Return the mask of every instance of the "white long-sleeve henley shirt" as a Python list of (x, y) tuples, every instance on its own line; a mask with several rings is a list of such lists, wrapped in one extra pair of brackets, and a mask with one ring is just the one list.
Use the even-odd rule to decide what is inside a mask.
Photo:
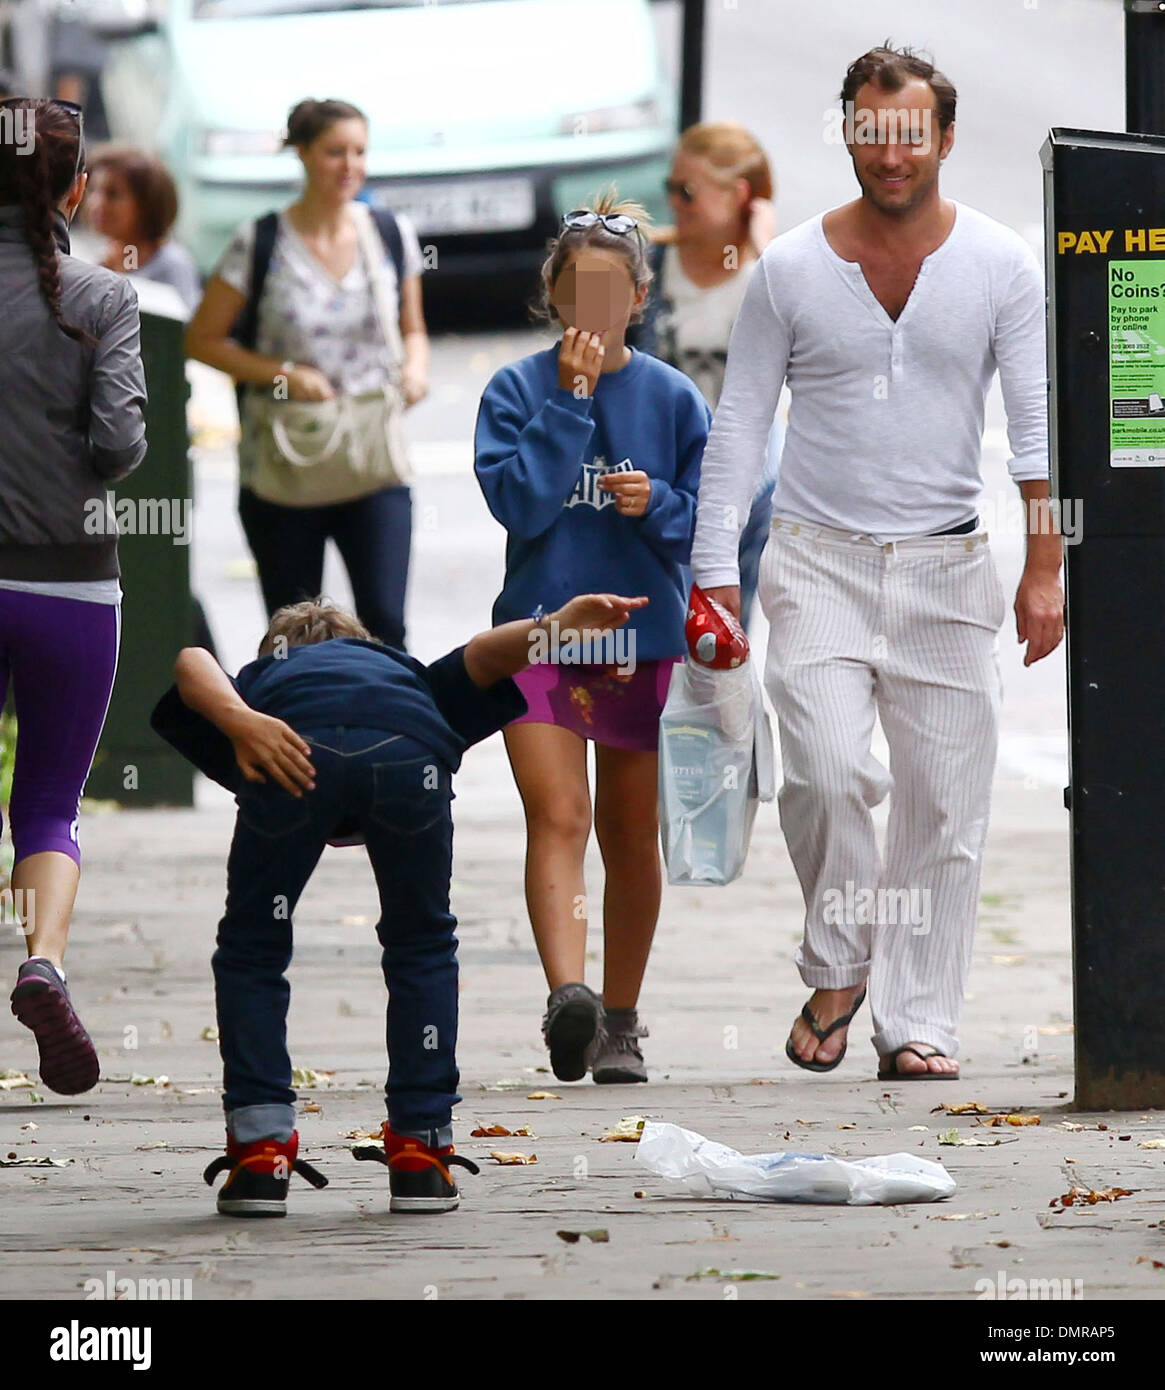
[(895, 322), (872, 292), (858, 263), (844, 260), (828, 245), (821, 214), (772, 241), (752, 275), (731, 336), (724, 385), (704, 454), (691, 568), (696, 582), (705, 588), (738, 583), (737, 540), (763, 469), (765, 446), (782, 386), (787, 378), (792, 398), (773, 511), (777, 514), (887, 541), (930, 535), (972, 518), (981, 496), (981, 450), (986, 394), (998, 369), (1007, 417), (1011, 476), (1017, 482), (1048, 478), (1044, 284), (1036, 259), (1017, 233), (966, 205), (956, 204), (956, 221), (945, 242), (924, 260), (906, 306)]

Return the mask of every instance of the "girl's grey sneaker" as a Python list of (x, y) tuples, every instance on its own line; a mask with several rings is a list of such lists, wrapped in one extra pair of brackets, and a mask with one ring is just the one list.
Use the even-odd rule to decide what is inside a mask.
[(592, 1072), (594, 1081), (599, 1084), (646, 1082), (648, 1078), (643, 1057), (637, 1040), (649, 1036), (647, 1029), (639, 1023), (637, 1011), (633, 1009), (609, 1009), (605, 1012), (603, 1026), (592, 1055)]
[(582, 1079), (586, 1075), (589, 1050), (599, 1031), (603, 1017), (602, 1003), (598, 996), (583, 983), (570, 983), (559, 986), (551, 992), (542, 1025), (543, 1036), (549, 1050), (552, 1071), (559, 1080), (572, 1081)]

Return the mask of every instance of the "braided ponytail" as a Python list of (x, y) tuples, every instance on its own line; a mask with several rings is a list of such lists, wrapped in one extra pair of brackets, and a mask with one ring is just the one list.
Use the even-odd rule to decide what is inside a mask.
[[(52, 315), (62, 332), (85, 347), (96, 347), (96, 340), (86, 330), (65, 320), (61, 305), (62, 291), (59, 255), (54, 233), (55, 206), (73, 184), (73, 172), (77, 165), (79, 132), (68, 116), (55, 112), (46, 100), (29, 100), (27, 108), (35, 125), (31, 151), (21, 152), (10, 142), (0, 143), (0, 201), (17, 202), (25, 212), (25, 235), (36, 259), (40, 289)], [(62, 129), (62, 121), (72, 125), (72, 130)]]

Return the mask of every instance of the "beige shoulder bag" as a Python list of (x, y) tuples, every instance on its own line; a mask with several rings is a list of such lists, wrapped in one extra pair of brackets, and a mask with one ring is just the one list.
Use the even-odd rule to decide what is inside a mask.
[(379, 234), (368, 206), (358, 202), (351, 205), (356, 221), (359, 251), (365, 263), (376, 315), (392, 361), (390, 378), (380, 390), (359, 395), (341, 394), (322, 402), (277, 400), (266, 391), (251, 394), (257, 410), (257, 457), (250, 487), (260, 498), (288, 506), (320, 506), (352, 500), (386, 487), (406, 485), (412, 476), (402, 426), (405, 404), (399, 381), (403, 352), (398, 323), (385, 287)]

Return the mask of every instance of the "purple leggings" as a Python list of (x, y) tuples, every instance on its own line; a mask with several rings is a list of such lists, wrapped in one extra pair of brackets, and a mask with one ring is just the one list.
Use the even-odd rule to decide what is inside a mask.
[(11, 677), (18, 729), (15, 765), (9, 811), (16, 863), (38, 852), (58, 851), (81, 863), (77, 832), (79, 802), (106, 715), (116, 667), (120, 627), (120, 609), (114, 605), (0, 588), (0, 705), (2, 709)]

